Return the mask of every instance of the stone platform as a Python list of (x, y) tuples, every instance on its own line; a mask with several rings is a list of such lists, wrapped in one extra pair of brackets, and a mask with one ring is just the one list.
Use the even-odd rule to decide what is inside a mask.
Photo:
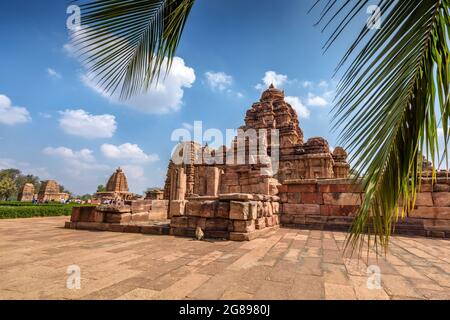
[(65, 222), (65, 228), (72, 229), (84, 230), (99, 231), (118, 232), (127, 233), (137, 233), (157, 235), (170, 235), (170, 221), (166, 220), (167, 221), (147, 221), (143, 222), (115, 223), (84, 222)]

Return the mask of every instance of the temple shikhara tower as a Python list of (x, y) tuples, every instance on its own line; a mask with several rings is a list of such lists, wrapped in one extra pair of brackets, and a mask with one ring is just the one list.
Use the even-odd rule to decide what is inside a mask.
[(126, 177), (122, 169), (118, 168), (111, 176), (108, 181), (106, 185), (106, 189), (104, 192), (100, 192), (96, 193), (95, 198), (102, 200), (124, 200), (132, 198), (133, 194), (129, 191), (128, 182)]
[(40, 202), (58, 202), (65, 201), (69, 199), (69, 194), (60, 192), (60, 187), (57, 181), (51, 180), (47, 180), (49, 181), (44, 181), (41, 185), (38, 195), (38, 199), (36, 199)]
[(25, 183), (18, 195), (18, 201), (23, 202), (32, 202), (35, 198), (35, 186), (31, 183)]
[[(284, 92), (277, 89), (272, 85), (262, 95), (260, 101), (254, 104), (246, 113), (245, 124), (239, 128), (245, 135), (252, 131), (256, 133), (256, 144), (259, 148), (262, 140), (266, 145), (267, 153), (261, 157), (257, 150), (249, 150), (249, 138), (244, 142), (245, 161), (243, 165), (236, 165), (237, 161), (227, 162), (226, 155), (230, 150), (225, 147), (215, 150), (210, 150), (193, 142), (186, 142), (179, 149), (181, 154), (187, 150), (190, 154), (181, 165), (176, 166), (173, 162), (169, 165), (165, 190), (165, 195), (168, 200), (183, 200), (187, 197), (196, 196), (218, 196), (219, 194), (238, 193), (277, 195), (277, 186), (285, 181), (315, 179), (344, 179), (348, 177), (350, 167), (347, 161), (347, 153), (339, 146), (332, 152), (327, 141), (323, 138), (314, 138), (304, 141), (304, 133), (300, 127), (297, 114), (293, 107), (284, 100)], [(271, 169), (270, 156), (274, 151), (275, 146), (277, 150), (278, 170), (273, 174), (261, 174), (261, 168), (265, 166)], [(205, 159), (195, 162), (195, 160), (206, 156), (204, 155), (223, 156), (221, 163), (206, 164)], [(278, 142), (272, 141), (272, 130), (278, 130)], [(233, 144), (235, 160), (239, 148), (236, 140)], [(257, 159), (250, 165), (250, 158)], [(266, 131), (267, 137), (261, 137)]]

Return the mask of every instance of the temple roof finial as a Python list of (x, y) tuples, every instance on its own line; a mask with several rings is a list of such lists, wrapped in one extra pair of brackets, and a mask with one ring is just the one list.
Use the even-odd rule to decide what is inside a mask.
[(273, 83), (271, 83), (271, 86), (270, 84), (269, 89), (275, 89), (275, 87)]

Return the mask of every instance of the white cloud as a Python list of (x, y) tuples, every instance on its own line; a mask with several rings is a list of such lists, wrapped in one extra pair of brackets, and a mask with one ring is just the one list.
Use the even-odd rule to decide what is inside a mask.
[(288, 96), (286, 98), (285, 96), (285, 101), (291, 105), (296, 111), (299, 117), (299, 118), (308, 119), (309, 119), (310, 115), (310, 111), (301, 101), (298, 97)]
[(43, 118), (48, 119), (52, 118), (52, 115), (47, 113), (39, 112), (39, 116), (41, 116)]
[(43, 150), (44, 154), (52, 156), (57, 156), (66, 159), (72, 159), (90, 162), (96, 161), (93, 155), (93, 151), (92, 151), (88, 149), (83, 149), (79, 151), (73, 151), (72, 149), (64, 147), (52, 148), (53, 147), (48, 147)]
[(145, 179), (145, 173), (143, 168), (139, 166), (131, 165), (122, 165), (121, 167), (126, 175), (128, 179), (134, 180)]
[(324, 107), (328, 106), (329, 103), (325, 97), (320, 96), (310, 93), (309, 92), (307, 103), (308, 106), (319, 107)]
[(329, 87), (329, 83), (327, 81), (323, 80), (319, 82), (318, 86), (321, 88), (327, 88)]
[(46, 155), (62, 159), (64, 162), (64, 166), (67, 170), (70, 176), (79, 178), (81, 174), (87, 171), (110, 170), (108, 166), (97, 163), (92, 150), (86, 149), (75, 151), (69, 148), (65, 147), (59, 147), (55, 148), (51, 147), (47, 147), (41, 151)]
[(0, 94), (0, 124), (11, 125), (30, 122), (31, 121), (31, 117), (27, 109), (23, 107), (19, 107), (13, 106), (11, 100), (5, 95)]
[(121, 145), (117, 146), (110, 144), (104, 144), (101, 146), (101, 150), (104, 156), (111, 159), (126, 159), (132, 161), (145, 163), (143, 162), (155, 162), (159, 160), (159, 156), (155, 154), (151, 154), (149, 155), (144, 152), (137, 144), (126, 143)]
[(225, 74), (227, 73), (221, 72), (207, 72), (206, 71), (205, 76), (207, 83), (212, 90), (216, 90), (223, 91), (227, 89), (232, 85), (233, 81), (233, 80), (232, 76)]
[(62, 75), (55, 70), (51, 68), (47, 68), (47, 72), (49, 76), (55, 79), (61, 79), (62, 77)]
[(126, 101), (119, 100), (119, 94), (109, 95), (98, 86), (95, 81), (93, 75), (85, 75), (81, 76), (83, 83), (106, 98), (112, 103), (124, 105), (145, 113), (154, 114), (166, 114), (171, 112), (175, 112), (180, 110), (183, 103), (184, 91), (185, 88), (191, 88), (196, 79), (195, 72), (193, 68), (186, 66), (184, 60), (179, 57), (174, 57), (171, 68), (167, 76), (164, 76), (167, 65), (167, 58), (162, 67), (162, 76), (157, 84), (152, 86), (144, 93), (136, 95)]
[(303, 88), (308, 89), (312, 88), (313, 86), (313, 82), (309, 81), (303, 81), (301, 84)]
[(267, 71), (262, 79), (263, 83), (257, 85), (254, 87), (258, 90), (263, 90), (267, 88), (272, 84), (277, 88), (282, 88), (288, 81), (288, 77), (287, 75), (279, 74), (273, 71)]
[(81, 109), (77, 110), (67, 110), (60, 112), (61, 116), (59, 123), (61, 129), (69, 134), (79, 136), (86, 138), (111, 138), (114, 134), (117, 128), (115, 116), (107, 114), (101, 115), (92, 115)]

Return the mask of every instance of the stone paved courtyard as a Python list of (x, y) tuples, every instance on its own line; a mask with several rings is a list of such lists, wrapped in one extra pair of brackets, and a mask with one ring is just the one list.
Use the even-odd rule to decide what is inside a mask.
[[(372, 253), (368, 265), (377, 264), (382, 270), (382, 290), (367, 290), (367, 259), (359, 261), (342, 257), (341, 250), (345, 237), (345, 233), (281, 229), (268, 234), (265, 238), (243, 243), (218, 241), (210, 242), (200, 242), (185, 238), (69, 230), (62, 228), (67, 217), (14, 220), (0, 220), (0, 299), (450, 299), (450, 241), (437, 239), (395, 237), (392, 242), (391, 251), (387, 259), (381, 258), (377, 261)], [(81, 290), (70, 290), (66, 289), (67, 269), (69, 265), (78, 265), (81, 269)]]

